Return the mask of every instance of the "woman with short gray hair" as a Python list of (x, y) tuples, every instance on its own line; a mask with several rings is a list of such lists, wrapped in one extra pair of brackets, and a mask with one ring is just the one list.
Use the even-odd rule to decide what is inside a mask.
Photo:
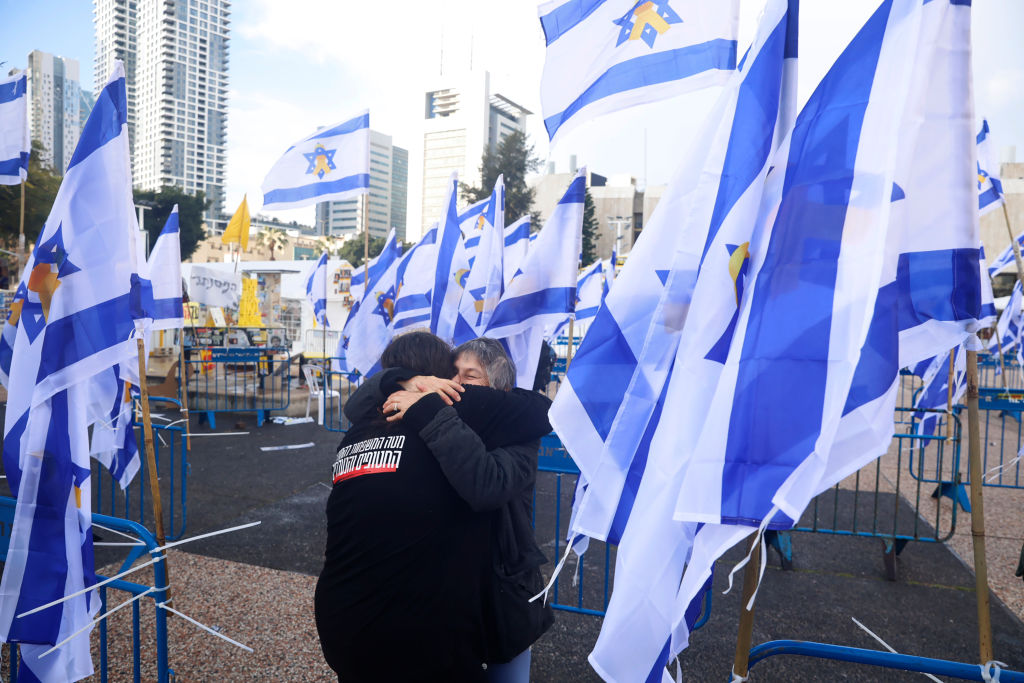
[(466, 342), (455, 348), (454, 353), (456, 369), (458, 373), (456, 380), (462, 384), (477, 384), (505, 391), (511, 390), (516, 384), (516, 369), (501, 343), (496, 339), (481, 337)]

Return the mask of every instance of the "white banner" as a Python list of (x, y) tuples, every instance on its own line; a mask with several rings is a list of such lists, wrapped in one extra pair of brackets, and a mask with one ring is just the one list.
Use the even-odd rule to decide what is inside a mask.
[(239, 302), (242, 288), (241, 281), (241, 274), (226, 272), (197, 265), (192, 265), (188, 283), (188, 294), (191, 301), (211, 306), (228, 307), (236, 307)]

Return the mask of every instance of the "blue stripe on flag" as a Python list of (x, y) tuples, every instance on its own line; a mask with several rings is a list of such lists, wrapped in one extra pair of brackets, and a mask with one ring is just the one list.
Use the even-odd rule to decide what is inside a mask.
[(549, 288), (501, 301), (501, 306), (497, 307), (488, 326), (488, 330), (496, 329), (502, 326), (514, 324), (532, 317), (553, 313), (571, 312), (575, 301), (576, 287), (561, 287), (559, 288)]
[(1001, 191), (996, 186), (996, 181), (990, 177), (991, 186), (984, 192), (979, 195), (979, 211), (1001, 200)]
[(0, 104), (8, 103), (26, 95), (27, 89), (27, 75), (23, 74), (20, 78), (7, 83), (0, 84)]
[(128, 339), (135, 327), (129, 312), (131, 308), (131, 294), (129, 293), (94, 306), (80, 310), (61, 319), (48, 321), (46, 328), (46, 334), (40, 354), (40, 361), (36, 384), (48, 376), (92, 355)]
[(451, 277), (451, 264), (462, 232), (458, 229), (458, 216), (453, 195), (447, 208), (447, 213), (444, 223), (437, 228), (440, 236), (435, 274), (435, 282), (432, 292), (430, 327), (432, 333), (437, 333), (437, 327)]
[(369, 113), (367, 112), (328, 130), (319, 132), (308, 139), (310, 140), (327, 138), (355, 132), (369, 127)]
[[(772, 505), (770, 500), (784, 480), (812, 451), (820, 430), (826, 381), (836, 270), (855, 168), (857, 145), (891, 5), (888, 1), (879, 8), (833, 65), (802, 111), (794, 129), (783, 195), (762, 268), (757, 278), (738, 371), (722, 475), (721, 518), (724, 523), (759, 524)], [(771, 526), (778, 529), (780, 512)]]
[(18, 175), (20, 170), (24, 168), (27, 172), (29, 162), (30, 154), (26, 152), (22, 152), (19, 157), (6, 160), (0, 161), (0, 176), (14, 176)]
[(125, 78), (120, 78), (107, 84), (99, 95), (83, 129), (66, 173), (108, 142), (118, 137), (127, 121), (127, 110), (121, 108), (121, 104), (126, 103)]
[(686, 78), (711, 69), (734, 70), (736, 65), (737, 42), (723, 39), (716, 40), (639, 57), (613, 65), (599, 77), (572, 103), (563, 111), (548, 117), (544, 121), (549, 137), (553, 138), (558, 129), (584, 107), (607, 97), (634, 89)]
[(614, 419), (620, 407), (638, 362), (614, 317), (607, 307), (602, 307), (589, 328), (586, 339), (568, 370), (567, 377), (573, 387), (602, 386), (602, 391), (579, 393), (577, 397), (602, 440), (606, 441)]
[(424, 294), (409, 295), (399, 298), (395, 303), (395, 307), (394, 311), (396, 318), (399, 313), (411, 310), (429, 307), (431, 300), (430, 293)]
[(411, 317), (398, 321), (394, 326), (396, 330), (419, 324), (429, 324), (430, 318), (430, 313), (425, 313), (418, 316)]
[(527, 239), (530, 234), (530, 226), (529, 222), (525, 222), (516, 229), (516, 230), (506, 235), (505, 239), (504, 246), (508, 247), (523, 239)]
[(585, 202), (586, 180), (583, 176), (575, 178), (563, 196), (557, 204), (577, 204)]
[(603, 4), (607, 0), (569, 0), (544, 16), (539, 18), (545, 35), (546, 45), (550, 46), (553, 42), (580, 23)]
[(898, 323), (900, 332), (929, 320), (950, 321), (960, 321), (980, 318), (981, 289), (979, 251), (976, 247), (900, 254), (897, 272), (897, 282), (901, 294)]
[(787, 23), (781, 21), (768, 37), (739, 88), (735, 109), (736, 117), (733, 122), (714, 208), (702, 257), (703, 261), (723, 222), (735, 204), (762, 170), (771, 150), (772, 137), (764, 132), (774, 130), (778, 114), (782, 75), (778, 55), (787, 39)]
[(149, 311), (150, 315), (153, 319), (168, 319), (183, 318), (183, 305), (182, 298), (178, 297), (153, 299), (151, 303), (151, 307)]
[(976, 144), (981, 144), (987, 137), (990, 132), (989, 125), (988, 127), (987, 119), (983, 119), (983, 124), (981, 129), (976, 137)]
[(365, 188), (369, 188), (369, 174), (356, 174), (328, 182), (316, 182), (292, 188), (272, 190), (264, 195), (264, 204), (294, 202), (329, 194)]

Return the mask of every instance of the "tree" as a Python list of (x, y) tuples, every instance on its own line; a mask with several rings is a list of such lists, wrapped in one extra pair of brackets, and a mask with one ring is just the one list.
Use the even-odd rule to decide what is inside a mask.
[[(27, 245), (34, 243), (50, 212), (63, 177), (42, 160), (46, 150), (40, 142), (33, 140), (27, 178), (25, 184), (25, 217), (24, 228)], [(17, 244), (19, 230), (21, 191), (20, 185), (0, 185), (0, 240), (6, 249), (13, 251)]]
[(595, 206), (588, 186), (585, 192), (585, 200), (582, 233), (582, 267), (590, 266), (597, 259), (598, 223), (595, 217)]
[[(360, 231), (356, 237), (345, 242), (338, 251), (338, 257), (347, 260), (355, 269), (363, 264), (365, 233)], [(369, 254), (371, 259), (377, 256), (382, 250), (385, 244), (386, 239), (383, 237), (371, 237), (369, 244)]]
[(148, 190), (135, 190), (133, 194), (136, 205), (145, 207), (143, 215), (143, 226), (149, 237), (150, 248), (154, 245), (168, 218), (175, 204), (179, 206), (179, 239), (182, 261), (188, 260), (205, 236), (203, 225), (203, 214), (210, 205), (203, 192), (199, 192), (195, 195), (188, 194), (181, 187), (165, 186), (158, 191)]
[(478, 202), (490, 196), (498, 176), (504, 174), (506, 223), (510, 223), (528, 214), (531, 216), (531, 230), (539, 230), (540, 214), (532, 210), (535, 191), (526, 184), (526, 175), (537, 170), (542, 162), (533, 155), (534, 147), (528, 144), (525, 134), (518, 130), (504, 137), (493, 154), (487, 146), (483, 154), (480, 169), (482, 184), (478, 187), (463, 185), (461, 189), (462, 198), (470, 203)]
[(283, 229), (270, 227), (259, 233), (257, 237), (257, 243), (270, 251), (270, 261), (276, 260), (275, 253), (278, 248), (284, 249), (289, 243), (287, 234)]

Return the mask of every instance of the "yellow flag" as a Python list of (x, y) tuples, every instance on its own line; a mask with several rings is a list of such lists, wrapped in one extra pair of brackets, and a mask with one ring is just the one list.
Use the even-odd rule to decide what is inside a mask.
[(230, 221), (222, 236), (222, 243), (230, 243), (235, 242), (240, 244), (242, 251), (247, 249), (250, 225), (250, 216), (246, 196), (243, 196), (243, 200)]

